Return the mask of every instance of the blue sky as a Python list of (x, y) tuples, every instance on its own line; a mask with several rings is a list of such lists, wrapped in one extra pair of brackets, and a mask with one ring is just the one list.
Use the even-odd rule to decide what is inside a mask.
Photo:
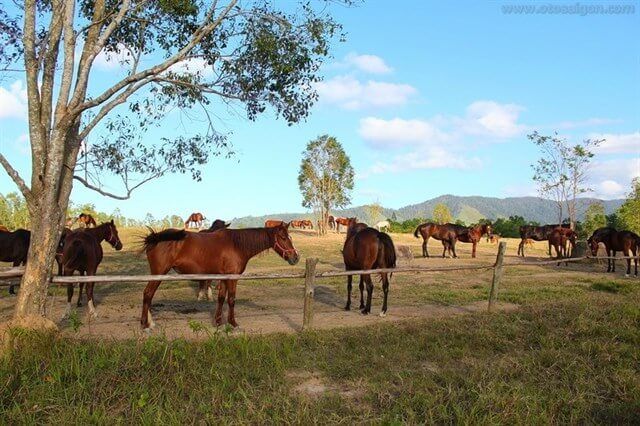
[[(343, 143), (357, 174), (352, 204), (356, 205), (378, 201), (388, 207), (400, 207), (444, 194), (498, 196), (535, 195), (530, 166), (539, 154), (525, 134), (533, 130), (548, 134), (557, 131), (576, 143), (587, 137), (604, 137), (608, 140), (597, 152), (591, 175), (592, 196), (615, 199), (627, 193), (632, 177), (640, 175), (640, 6), (636, 1), (635, 13), (619, 15), (503, 14), (504, 2), (478, 2), (370, 1), (357, 8), (334, 7), (334, 14), (348, 32), (347, 43), (335, 43), (334, 56), (322, 70), (325, 80), (317, 87), (321, 98), (307, 121), (291, 127), (267, 114), (252, 122), (216, 104), (214, 113), (220, 117), (219, 130), (228, 132), (237, 154), (231, 159), (215, 159), (204, 168), (202, 182), (193, 182), (189, 176), (168, 175), (139, 189), (129, 201), (117, 201), (100, 196), (76, 184), (71, 198), (76, 202), (90, 202), (108, 212), (118, 207), (125, 215), (142, 218), (149, 211), (156, 217), (202, 211), (208, 217), (229, 218), (289, 211), (304, 211), (296, 181), (302, 151), (309, 140), (327, 132)], [(22, 76), (11, 74), (0, 79), (0, 149), (26, 177), (29, 171)], [(187, 134), (203, 125), (175, 111), (163, 121), (161, 128), (147, 135), (150, 141), (163, 135)], [(116, 63), (102, 61), (93, 75), (97, 85), (120, 72)], [(16, 190), (8, 177), (0, 171), (0, 193)]]

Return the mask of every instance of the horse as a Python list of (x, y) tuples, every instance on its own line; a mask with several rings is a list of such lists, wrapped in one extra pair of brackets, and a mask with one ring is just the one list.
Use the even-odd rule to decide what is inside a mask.
[(335, 218), (333, 215), (329, 215), (328, 218), (328, 225), (330, 229), (335, 229), (336, 227), (336, 223)]
[(342, 225), (347, 228), (348, 228), (350, 219), (353, 219), (357, 221), (357, 218), (353, 217), (354, 218), (347, 218), (337, 217), (336, 219), (335, 217), (335, 222), (336, 232), (340, 233), (340, 225)]
[[(288, 232), (288, 224), (283, 223), (275, 227), (267, 228), (223, 229), (210, 233), (189, 233), (184, 230), (169, 229), (159, 232), (152, 232), (143, 239), (143, 250), (146, 254), (151, 274), (165, 274), (172, 269), (181, 274), (242, 274), (249, 260), (265, 250), (272, 249), (282, 258), (291, 265), (297, 264), (300, 257)], [(237, 280), (221, 280), (218, 289), (218, 298), (215, 316), (216, 325), (221, 325), (223, 305), (226, 297), (228, 307), (228, 324), (237, 328), (234, 311), (236, 296)], [(142, 328), (146, 331), (155, 326), (151, 315), (150, 308), (153, 297), (161, 281), (149, 281), (144, 290), (141, 320)]]
[(384, 221), (380, 221), (375, 224), (374, 227), (375, 228), (380, 231), (388, 231), (390, 224), (388, 220), (382, 220)]
[[(69, 232), (65, 236), (61, 257), (62, 273), (63, 276), (71, 276), (76, 269), (82, 275), (92, 276), (96, 274), (97, 269), (103, 258), (103, 251), (100, 243), (105, 240), (117, 251), (121, 250), (123, 246), (118, 234), (118, 232), (113, 219), (94, 228), (90, 228)], [(94, 282), (89, 282), (86, 286), (86, 290), (89, 312), (92, 317), (97, 317), (93, 299), (93, 292)], [(74, 290), (74, 286), (72, 283), (67, 285), (67, 311), (65, 316), (71, 313), (71, 302)], [(80, 292), (77, 305), (81, 307), (81, 302), (82, 286), (80, 286)]]
[(77, 222), (81, 222), (79, 223), (86, 228), (95, 227), (97, 225), (95, 220), (91, 214), (85, 213), (81, 213), (76, 220)]
[(305, 219), (301, 221), (303, 229), (313, 229), (313, 223), (312, 221), (308, 219)]
[[(11, 262), (13, 267), (15, 267), (26, 264), (30, 240), (30, 231), (23, 229), (18, 229), (12, 232), (8, 231), (0, 231), (0, 262)], [(15, 285), (10, 285), (9, 290), (9, 295), (15, 295)]]
[(467, 228), (461, 225), (449, 224), (442, 225), (428, 222), (418, 225), (414, 232), (414, 237), (419, 238), (419, 234), (423, 239), (422, 247), (423, 257), (430, 257), (427, 248), (428, 240), (432, 237), (443, 242), (445, 249), (442, 256), (444, 259), (447, 248), (452, 248), (454, 257), (457, 257), (455, 253), (455, 244), (458, 234), (464, 232)]
[[(472, 258), (476, 258), (476, 251), (477, 245), (480, 241), (483, 235), (491, 236), (491, 226), (487, 224), (480, 224), (470, 227), (465, 228), (452, 224), (446, 224), (455, 226), (456, 237), (452, 246), (451, 243), (445, 240), (441, 241), (446, 251), (448, 249), (451, 255), (453, 250), (453, 257), (456, 258), (457, 256), (455, 252), (455, 245), (456, 241), (467, 243), (472, 243)], [(443, 256), (444, 258), (444, 251)]]
[[(347, 231), (347, 235), (342, 252), (346, 270), (364, 270), (386, 268), (396, 268), (396, 254), (393, 242), (388, 234), (379, 231), (364, 224), (357, 224), (355, 218), (351, 218), (350, 225)], [(360, 312), (365, 315), (371, 313), (371, 302), (373, 290), (373, 285), (370, 274), (360, 275)], [(380, 316), (386, 317), (389, 286), (390, 282), (390, 273), (380, 273), (382, 281), (383, 297), (383, 303)], [(351, 310), (352, 275), (347, 275), (347, 302), (344, 310)], [(366, 306), (363, 299), (363, 281), (366, 282), (367, 292)], [(357, 225), (364, 225), (364, 229)]]
[[(575, 248), (577, 237), (577, 233), (570, 229), (558, 227), (552, 231), (548, 238), (549, 249), (550, 251), (552, 246), (555, 250), (557, 259), (569, 257), (570, 252), (567, 246), (569, 242), (572, 252)], [(559, 267), (562, 262), (558, 262)], [(568, 265), (567, 261), (564, 265)]]
[[(211, 288), (211, 284), (212, 280), (199, 281), (199, 289), (198, 293), (197, 300), (213, 300), (213, 296)], [(216, 219), (207, 230), (200, 230), (199, 233), (209, 233), (228, 228), (232, 223), (227, 223), (220, 219)]]
[[(623, 255), (628, 257), (637, 256), (640, 246), (640, 236), (630, 231), (625, 230), (621, 231), (617, 231), (613, 228), (609, 227), (603, 227), (594, 231), (587, 241), (593, 256), (597, 256), (598, 248), (598, 243), (603, 243), (606, 249), (607, 257), (615, 257), (617, 251), (622, 251)], [(607, 272), (615, 272), (615, 259), (607, 259), (608, 263)], [(631, 272), (631, 258), (627, 259), (627, 268), (625, 276), (628, 277)], [(638, 277), (638, 258), (634, 258), (635, 276)]]
[(293, 228), (303, 228), (303, 221), (301, 220), (291, 220), (290, 223), (290, 227)]
[[(524, 246), (527, 239), (531, 239), (535, 241), (544, 241), (548, 240), (549, 236), (553, 230), (560, 227), (563, 228), (570, 228), (570, 224), (551, 224), (549, 225), (537, 226), (525, 225), (520, 227), (519, 230), (521, 241), (518, 247), (517, 255), (524, 257)], [(551, 255), (551, 251), (549, 249), (549, 255)]]
[(191, 227), (191, 224), (195, 224), (195, 228), (201, 228), (204, 220), (205, 220), (205, 218), (202, 213), (198, 212), (194, 212), (185, 220), (184, 224), (184, 228), (187, 229)]
[[(275, 219), (269, 219), (265, 221), (265, 228), (272, 228), (282, 226), (287, 224), (284, 221)], [(289, 226), (288, 224), (287, 227)]]

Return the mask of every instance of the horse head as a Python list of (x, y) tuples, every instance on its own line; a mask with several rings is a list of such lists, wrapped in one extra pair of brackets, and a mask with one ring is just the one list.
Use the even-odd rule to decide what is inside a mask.
[(105, 239), (114, 249), (118, 251), (122, 249), (123, 245), (119, 237), (117, 229), (113, 219), (111, 221), (103, 224), (107, 227), (107, 234)]
[(288, 232), (288, 229), (291, 223), (282, 223), (274, 228), (273, 238), (274, 238), (273, 248), (276, 252), (279, 255), (291, 265), (294, 265), (298, 263), (300, 257), (298, 252), (295, 248), (292, 240)]

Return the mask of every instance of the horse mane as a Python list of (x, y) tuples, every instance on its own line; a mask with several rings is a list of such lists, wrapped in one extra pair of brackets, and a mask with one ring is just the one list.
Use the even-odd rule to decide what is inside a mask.
[(277, 228), (245, 228), (243, 229), (226, 229), (236, 247), (246, 252), (257, 253), (269, 248), (273, 245), (272, 236), (272, 230)]
[(162, 242), (173, 241), (179, 241), (184, 239), (187, 235), (187, 231), (183, 230), (173, 229), (166, 229), (159, 232), (155, 231), (149, 227), (150, 233), (143, 238), (142, 245), (142, 251), (147, 252), (158, 244)]

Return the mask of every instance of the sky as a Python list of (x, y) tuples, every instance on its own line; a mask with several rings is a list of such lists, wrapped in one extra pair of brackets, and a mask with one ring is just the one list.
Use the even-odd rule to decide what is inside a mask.
[[(557, 133), (575, 144), (587, 138), (603, 138), (607, 141), (598, 148), (590, 174), (591, 196), (608, 199), (625, 197), (632, 179), (640, 174), (640, 2), (619, 2), (636, 7), (632, 13), (612, 14), (525, 13), (507, 13), (505, 6), (524, 3), (488, 2), (368, 1), (356, 7), (332, 6), (333, 14), (347, 32), (347, 42), (333, 44), (332, 56), (321, 69), (324, 80), (316, 86), (320, 97), (307, 120), (292, 127), (268, 112), (255, 121), (247, 120), (240, 107), (230, 110), (216, 103), (212, 106), (219, 132), (228, 133), (236, 155), (229, 159), (215, 158), (203, 168), (202, 182), (193, 182), (189, 175), (167, 175), (138, 189), (128, 201), (108, 199), (75, 184), (71, 199), (76, 203), (93, 203), (99, 210), (110, 212), (117, 208), (128, 217), (142, 218), (149, 212), (157, 218), (173, 214), (185, 217), (195, 210), (208, 217), (228, 219), (249, 215), (304, 211), (296, 179), (306, 142), (326, 133), (334, 136), (342, 143), (356, 172), (352, 206), (377, 202), (394, 209), (445, 194), (503, 197), (537, 195), (530, 166), (541, 155), (526, 135), (536, 130), (542, 134)], [(0, 78), (0, 150), (27, 180), (30, 174), (24, 77), (16, 72)], [(202, 128), (203, 123), (177, 111), (164, 118), (159, 128), (144, 136), (149, 140), (186, 134)], [(101, 56), (91, 77), (97, 86), (122, 72), (117, 63)], [(0, 170), (0, 194), (18, 190), (5, 173)], [(558, 6), (575, 5), (575, 2), (543, 3)], [(580, 5), (610, 5), (581, 1)]]

